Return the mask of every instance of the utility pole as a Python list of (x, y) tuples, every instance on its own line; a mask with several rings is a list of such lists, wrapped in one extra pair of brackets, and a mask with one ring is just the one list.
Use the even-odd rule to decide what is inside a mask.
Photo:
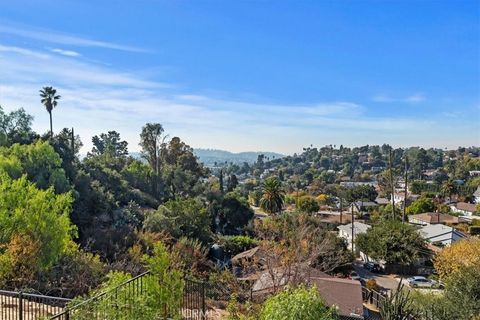
[(403, 216), (403, 217), (402, 221), (405, 223), (407, 219), (406, 209), (407, 205), (407, 201), (408, 183), (408, 157), (409, 156), (405, 155), (405, 172), (404, 177), (405, 181), (404, 196)]
[(354, 231), (354, 206), (352, 202), (351, 209), (351, 221), (352, 237), (352, 251), (355, 256), (354, 242), (355, 240)]
[(389, 172), (391, 188), (392, 207), (392, 215), (394, 221), (395, 219), (395, 201), (394, 197), (395, 191), (395, 186), (393, 180), (393, 175), (392, 156), (392, 147), (389, 152), (389, 162), (390, 172)]
[(339, 197), (340, 205), (340, 224), (342, 224), (343, 212), (343, 202), (341, 197)]

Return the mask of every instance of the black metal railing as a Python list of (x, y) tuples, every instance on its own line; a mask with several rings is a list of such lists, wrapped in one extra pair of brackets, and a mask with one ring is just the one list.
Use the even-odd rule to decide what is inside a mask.
[(136, 314), (142, 314), (144, 311), (138, 299), (146, 292), (145, 276), (150, 272), (145, 272), (128, 280), (109, 290), (100, 293), (92, 297), (73, 305), (69, 305), (61, 312), (50, 317), (51, 320), (69, 320), (106, 319), (114, 314), (116, 319), (134, 319)]
[(182, 319), (195, 320), (200, 319), (198, 320), (208, 319), (209, 315), (208, 309), (206, 303), (206, 294), (207, 290), (205, 282), (193, 279), (186, 278), (185, 280), (181, 312)]
[[(154, 278), (145, 278), (150, 272), (146, 272), (120, 284), (114, 288), (99, 294), (73, 305), (69, 305), (65, 309), (49, 318), (51, 320), (103, 320), (113, 316), (116, 319), (145, 319), (147, 310), (142, 302), (147, 299), (147, 293), (146, 286), (148, 281), (154, 280)], [(178, 317), (187, 320), (205, 320), (214, 318), (213, 310), (209, 310), (207, 306), (208, 285), (203, 281), (186, 278), (184, 281), (184, 290)], [(161, 319), (156, 314), (155, 318)]]
[(47, 318), (63, 311), (66, 305), (71, 300), (69, 299), (49, 296), (35, 294), (31, 293), (0, 290), (0, 319), (5, 320), (35, 320), (45, 318)]
[(363, 287), (362, 288), (362, 295), (363, 301), (369, 304), (375, 306), (378, 310), (382, 307), (384, 300), (385, 302), (386, 297), (382, 294), (374, 290), (371, 290), (367, 288)]

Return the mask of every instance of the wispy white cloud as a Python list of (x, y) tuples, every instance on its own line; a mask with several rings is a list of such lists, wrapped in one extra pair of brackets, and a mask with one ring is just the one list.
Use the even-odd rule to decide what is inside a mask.
[(35, 129), (41, 133), (48, 128), (48, 116), (39, 101), (38, 89), (45, 85), (55, 85), (62, 96), (62, 100), (54, 113), (54, 128), (73, 127), (81, 135), (87, 151), (91, 146), (90, 140), (93, 135), (113, 129), (119, 131), (130, 144), (130, 150), (138, 150), (138, 137), (142, 125), (147, 122), (161, 122), (172, 135), (179, 135), (194, 146), (225, 148), (233, 151), (269, 149), (288, 153), (297, 151), (301, 145), (329, 143), (380, 143), (407, 138), (413, 140), (420, 136), (425, 138), (438, 130), (438, 125), (434, 119), (423, 119), (404, 117), (373, 117), (368, 115), (367, 108), (360, 104), (347, 101), (322, 102), (311, 104), (270, 104), (222, 99), (193, 92), (180, 92), (175, 86), (143, 78), (130, 72), (121, 71), (97, 64), (50, 53), (42, 53), (29, 49), (14, 47), (0, 46), (0, 69), (2, 73), (0, 80), (0, 104), (7, 108), (25, 107), (27, 111), (35, 116)]
[(75, 51), (71, 50), (66, 50), (58, 48), (54, 48), (49, 50), (52, 52), (57, 53), (61, 55), (72, 57), (77, 57), (81, 56), (81, 54)]
[(5, 46), (0, 44), (0, 52), (11, 53), (19, 54), (25, 56), (42, 59), (49, 59), (49, 55), (31, 50), (14, 46)]
[(388, 94), (378, 94), (373, 97), (372, 100), (376, 102), (387, 103), (397, 102), (408, 103), (418, 103), (422, 102), (426, 100), (426, 98), (423, 94), (419, 93), (417, 93), (404, 97), (394, 97)]
[(133, 52), (148, 52), (148, 50), (142, 48), (109, 42), (90, 39), (86, 37), (58, 32), (50, 30), (36, 28), (34, 27), (15, 24), (17, 25), (0, 25), (0, 33), (12, 35), (25, 38), (32, 39), (44, 42), (51, 43), (69, 45), (83, 47), (94, 47), (117, 50)]

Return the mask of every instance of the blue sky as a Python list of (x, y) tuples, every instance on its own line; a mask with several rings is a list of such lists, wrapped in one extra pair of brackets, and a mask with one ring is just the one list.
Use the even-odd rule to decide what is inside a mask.
[(308, 145), (344, 144), (348, 146), (389, 143), (396, 146), (450, 147), (480, 145), (480, 6), (477, 1), (105, 1), (0, 1), (0, 104), (7, 110), (22, 107), (35, 116), (35, 129), (44, 133), (48, 127), (48, 115), (39, 102), (38, 91), (44, 84), (57, 87), (63, 99), (54, 113), (54, 129), (73, 126), (82, 137), (86, 152), (91, 146), (91, 136), (115, 129), (130, 143), (130, 150), (138, 151), (138, 135), (145, 122), (161, 122), (170, 136), (179, 136), (192, 146), (224, 149), (232, 151), (260, 150), (293, 153)]

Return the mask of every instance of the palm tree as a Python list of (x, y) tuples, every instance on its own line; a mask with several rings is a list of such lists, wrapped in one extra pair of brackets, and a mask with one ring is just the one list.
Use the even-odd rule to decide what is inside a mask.
[(283, 190), (280, 182), (277, 177), (270, 177), (265, 180), (262, 186), (262, 191), (263, 195), (260, 201), (260, 206), (262, 210), (268, 213), (277, 213), (282, 211), (284, 200), (284, 190)]
[(449, 200), (450, 203), (452, 200), (452, 196), (455, 192), (456, 194), (457, 188), (455, 182), (451, 179), (450, 179), (445, 182), (444, 183), (442, 187), (442, 192), (446, 197), (448, 194)]
[(50, 134), (52, 138), (53, 136), (52, 113), (53, 108), (56, 107), (61, 96), (56, 94), (56, 90), (52, 87), (43, 87), (40, 91), (41, 102), (45, 107), (49, 114), (50, 118)]

